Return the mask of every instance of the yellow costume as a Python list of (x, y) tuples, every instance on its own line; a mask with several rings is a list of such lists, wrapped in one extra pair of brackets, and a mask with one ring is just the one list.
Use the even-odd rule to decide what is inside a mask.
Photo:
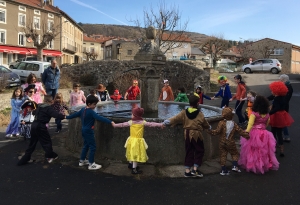
[(130, 135), (127, 139), (124, 147), (126, 148), (126, 157), (128, 161), (146, 162), (148, 160), (148, 156), (147, 155), (146, 150), (148, 147), (147, 143), (146, 142), (143, 137), (144, 131), (144, 126), (146, 123), (146, 121), (142, 121), (144, 122), (140, 124), (136, 124), (132, 123), (132, 120), (128, 121), (128, 122), (130, 125)]

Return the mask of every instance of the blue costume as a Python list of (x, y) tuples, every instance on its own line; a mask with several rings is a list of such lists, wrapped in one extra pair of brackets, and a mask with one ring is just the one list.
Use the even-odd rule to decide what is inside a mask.
[(218, 92), (214, 97), (222, 96), (220, 97), (222, 97), (221, 108), (225, 106), (225, 104), (228, 108), (229, 103), (229, 99), (233, 98), (232, 97), (230, 89), (229, 84), (226, 83), (225, 85), (221, 86), (219, 91)]
[(90, 164), (94, 163), (94, 157), (96, 149), (96, 144), (94, 134), (94, 125), (95, 119), (99, 121), (101, 121), (105, 123), (111, 124), (112, 121), (97, 114), (93, 109), (88, 108), (84, 107), (86, 108), (83, 108), (79, 111), (68, 116), (66, 116), (66, 119), (70, 119), (74, 118), (79, 117), (81, 118), (82, 126), (82, 135), (84, 142), (80, 158), (80, 160), (85, 160), (88, 150), (90, 150), (89, 156), (88, 160)]
[(13, 98), (15, 99), (11, 99), (11, 105), (12, 109), (11, 114), (11, 119), (10, 123), (7, 128), (6, 131), (6, 135), (13, 134), (19, 134), (19, 128), (20, 122), (19, 118), (20, 118), (21, 105), (24, 103), (25, 99), (23, 98)]

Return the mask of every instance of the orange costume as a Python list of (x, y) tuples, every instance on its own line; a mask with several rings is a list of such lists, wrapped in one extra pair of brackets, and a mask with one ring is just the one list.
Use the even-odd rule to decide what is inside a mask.
[(163, 87), (160, 95), (159, 98), (160, 101), (174, 101), (174, 96), (172, 90), (173, 89), (169, 86), (168, 81), (169, 80), (164, 80), (164, 85), (165, 83), (164, 87)]

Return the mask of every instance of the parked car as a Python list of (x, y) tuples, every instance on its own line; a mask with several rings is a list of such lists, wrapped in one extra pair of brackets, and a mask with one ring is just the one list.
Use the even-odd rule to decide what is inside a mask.
[(9, 69), (4, 66), (0, 65), (0, 83), (2, 84), (1, 80), (2, 82), (3, 80), (7, 81), (6, 86), (7, 87), (12, 87), (19, 86), (21, 85), (21, 81), (19, 75), (18, 75), (15, 73), (14, 73)]
[(44, 69), (45, 69), (51, 65), (49, 62), (35, 61), (24, 61), (17, 64), (11, 69), (12, 71), (13, 72), (19, 75), (21, 79), (21, 81), (26, 81), (29, 74), (31, 73), (35, 74), (38, 79), (42, 78), (41, 77), (41, 75), (44, 71)]
[(37, 61), (37, 57), (33, 56), (28, 56), (24, 58), (21, 58), (19, 59), (14, 62), (9, 63), (9, 68), (12, 69), (13, 69), (13, 65), (14, 66), (18, 63), (24, 61)]
[(242, 71), (246, 73), (257, 72), (271, 72), (272, 74), (276, 74), (280, 72), (281, 72), (281, 63), (276, 59), (259, 59), (249, 64), (247, 64), (242, 67)]

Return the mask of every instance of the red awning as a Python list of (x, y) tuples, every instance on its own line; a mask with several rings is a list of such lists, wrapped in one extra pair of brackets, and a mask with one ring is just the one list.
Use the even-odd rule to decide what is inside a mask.
[[(59, 51), (55, 50), (43, 49), (43, 55), (52, 56), (62, 56), (62, 53)], [(37, 49), (35, 48), (28, 48), (28, 50), (29, 50), (31, 54), (36, 55), (37, 53)]]
[(0, 52), (10, 53), (25, 54), (30, 54), (30, 52), (26, 47), (22, 47), (8, 46), (4, 46), (0, 45)]

